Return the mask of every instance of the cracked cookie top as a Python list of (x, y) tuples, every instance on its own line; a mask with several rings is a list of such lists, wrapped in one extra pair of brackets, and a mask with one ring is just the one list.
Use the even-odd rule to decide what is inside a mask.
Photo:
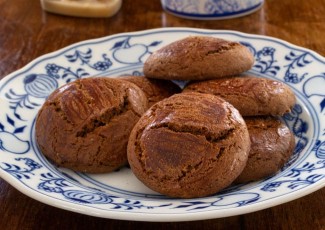
[(253, 66), (254, 60), (253, 54), (242, 44), (210, 36), (190, 36), (176, 41), (165, 46), (151, 54), (145, 62), (143, 69), (145, 77), (153, 78), (175, 80), (201, 80), (212, 79), (239, 74), (248, 70)]
[(251, 144), (251, 148), (246, 166), (235, 182), (238, 183), (246, 183), (263, 179), (275, 174), (282, 168), (292, 155), (295, 147), (295, 139), (294, 135), (286, 125), (278, 117), (264, 116), (254, 116), (252, 117), (244, 117), (250, 136)]
[(44, 155), (59, 166), (65, 167), (79, 171), (95, 173), (108, 172), (116, 169), (127, 163), (126, 151), (127, 141), (132, 128), (147, 108), (147, 99), (142, 90), (132, 83), (120, 80), (109, 78), (84, 78), (67, 84), (54, 91), (48, 98), (39, 112), (36, 121), (36, 139), (39, 147)]
[(296, 100), (294, 92), (285, 84), (277, 80), (258, 77), (251, 75), (240, 75), (236, 76), (228, 77), (223, 78), (203, 81), (190, 82), (184, 89), (183, 92), (195, 92), (212, 94), (221, 97), (233, 105), (237, 109), (238, 109), (242, 116), (278, 115), (283, 115), (291, 110), (295, 104)]
[(135, 126), (131, 133), (128, 145), (128, 159), (132, 170), (139, 179), (150, 188), (160, 193), (173, 197), (190, 198), (211, 195), (230, 185), (241, 172), (246, 164), (250, 147), (250, 142), (246, 124), (237, 110), (230, 104), (217, 96), (197, 93), (183, 93), (174, 95), (155, 104), (143, 115)]

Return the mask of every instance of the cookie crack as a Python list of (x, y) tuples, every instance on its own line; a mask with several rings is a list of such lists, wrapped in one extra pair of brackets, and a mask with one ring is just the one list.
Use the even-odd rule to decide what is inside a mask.
[(194, 172), (198, 170), (203, 163), (203, 161), (202, 160), (197, 163), (198, 164), (192, 165), (188, 165), (181, 170), (181, 174), (177, 179), (178, 182), (182, 181), (182, 179), (186, 178), (188, 174), (192, 174)]
[(180, 133), (188, 133), (194, 135), (199, 135), (205, 137), (205, 138), (208, 142), (213, 143), (219, 142), (227, 138), (232, 135), (235, 130), (235, 127), (232, 127), (226, 130), (225, 130), (218, 135), (215, 135), (209, 131), (206, 127), (198, 127), (185, 125), (179, 126), (176, 127), (174, 124), (165, 122), (167, 123), (156, 124), (150, 127), (150, 129), (154, 129), (165, 128), (173, 132)]
[[(143, 149), (141, 145), (141, 141), (140, 140), (144, 130), (146, 129), (144, 127), (138, 131), (136, 135), (135, 148), (135, 153), (141, 166), (142, 170), (148, 174), (152, 177), (161, 181), (167, 181), (171, 180), (175, 181), (180, 182), (188, 177), (188, 175), (200, 170), (198, 169), (204, 164), (204, 160), (202, 158), (200, 161), (193, 165), (190, 164), (182, 168), (181, 173), (178, 177), (174, 178), (168, 175), (163, 175), (162, 177), (158, 177), (155, 173), (147, 168), (145, 164), (146, 159), (146, 155), (143, 153)], [(214, 144), (223, 140), (226, 139), (233, 134), (235, 128), (230, 128), (232, 129), (227, 130), (217, 137), (206, 133), (207, 131), (203, 127), (204, 132), (200, 129), (193, 129), (193, 127), (187, 126), (180, 128), (176, 128), (171, 125), (172, 124), (165, 123), (161, 124), (158, 124), (150, 127), (150, 129), (154, 129), (165, 128), (173, 132), (182, 133), (189, 133), (195, 135), (199, 135), (204, 136), (209, 143)], [(221, 146), (216, 149), (216, 154), (214, 158), (206, 159), (208, 161), (212, 164), (222, 157), (226, 151), (226, 147)]]
[(58, 116), (60, 116), (62, 120), (66, 121), (67, 123), (71, 123), (63, 111), (60, 105), (60, 102), (58, 101), (52, 101), (47, 104), (51, 107), (53, 107), (54, 111), (54, 112), (58, 114)]
[(221, 45), (218, 47), (216, 49), (207, 51), (206, 55), (208, 56), (209, 55), (220, 54), (227, 51), (232, 49), (237, 46), (238, 46), (238, 43), (228, 43), (225, 45)]
[(106, 111), (100, 115), (93, 118), (85, 125), (81, 128), (81, 130), (77, 132), (76, 137), (85, 137), (90, 133), (99, 128), (105, 126), (114, 118), (121, 115), (129, 110), (129, 101), (127, 96), (125, 95), (123, 98), (123, 102), (118, 108), (106, 109)]

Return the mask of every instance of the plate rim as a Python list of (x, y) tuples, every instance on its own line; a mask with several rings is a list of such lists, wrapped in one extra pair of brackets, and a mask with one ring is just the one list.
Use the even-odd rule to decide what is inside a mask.
[(36, 58), (31, 60), (25, 65), (10, 73), (4, 77), (0, 81), (0, 91), (3, 86), (3, 82), (8, 79), (6, 78), (11, 78), (15, 75), (24, 73), (27, 69), (32, 67), (38, 62), (46, 57), (51, 58), (67, 51), (77, 46), (91, 44), (105, 41), (107, 39), (111, 39), (122, 36), (129, 35), (142, 35), (155, 33), (162, 32), (171, 31), (194, 32), (199, 31), (198, 32), (203, 32), (208, 34), (217, 33), (215, 32), (222, 33), (233, 34), (251, 38), (257, 38), (270, 41), (275, 41), (283, 44), (288, 47), (291, 47), (297, 50), (302, 51), (307, 51), (315, 56), (318, 61), (325, 63), (324, 57), (317, 52), (308, 48), (297, 45), (279, 38), (266, 35), (247, 33), (239, 31), (233, 30), (219, 30), (198, 28), (186, 27), (164, 27), (162, 28), (156, 28), (144, 30), (125, 32), (104, 36), (96, 38), (88, 39), (81, 41), (62, 47), (57, 50), (44, 54), (43, 54)]

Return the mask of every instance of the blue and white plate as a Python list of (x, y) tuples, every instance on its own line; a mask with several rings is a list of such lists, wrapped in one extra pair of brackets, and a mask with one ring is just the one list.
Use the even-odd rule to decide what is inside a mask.
[(256, 11), (262, 7), (264, 0), (198, 0), (161, 0), (162, 8), (167, 12), (176, 16), (190, 19), (203, 20), (209, 20), (226, 19), (239, 17), (247, 15), (252, 13)]
[[(89, 215), (116, 219), (149, 221), (184, 221), (217, 218), (248, 213), (284, 203), (311, 193), (323, 187), (325, 182), (325, 59), (314, 52), (274, 38), (231, 31), (204, 30), (187, 28), (166, 28), (119, 34), (98, 39), (81, 42), (38, 58), (23, 68), (2, 79), (0, 83), (0, 176), (23, 193), (37, 200), (56, 207)], [(47, 161), (40, 152), (35, 142), (34, 128), (36, 114), (50, 93), (59, 86), (79, 78), (98, 76), (142, 75), (142, 64), (150, 54), (159, 48), (189, 35), (209, 35), (240, 42), (248, 47), (254, 55), (256, 60), (255, 64), (249, 72), (259, 76), (276, 79), (289, 85), (297, 96), (297, 103), (291, 113), (284, 116), (284, 120), (294, 133), (296, 140), (295, 153), (282, 170), (272, 177), (257, 182), (230, 187), (219, 193), (209, 197), (193, 199), (171, 199), (153, 192), (136, 179), (129, 168), (106, 174), (94, 175), (80, 173), (56, 167)]]

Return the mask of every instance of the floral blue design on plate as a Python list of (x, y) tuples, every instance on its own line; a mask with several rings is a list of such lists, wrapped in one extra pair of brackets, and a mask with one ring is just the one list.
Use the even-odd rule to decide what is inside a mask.
[(186, 18), (203, 20), (204, 19), (222, 19), (238, 17), (246, 15), (252, 13), (260, 8), (263, 4), (265, 0), (202, 0), (161, 0), (162, 7), (166, 11), (177, 16)]
[[(293, 200), (318, 190), (325, 185), (325, 96), (323, 88), (325, 80), (325, 59), (313, 51), (270, 37), (246, 34), (233, 31), (206, 30), (187, 28), (165, 28), (136, 32), (124, 33), (78, 43), (40, 57), (21, 69), (2, 79), (0, 85), (0, 176), (25, 194), (44, 203), (72, 211), (90, 215), (116, 219), (151, 221), (179, 221), (198, 220), (224, 217), (252, 212)], [(144, 186), (127, 167), (108, 174), (85, 174), (54, 166), (40, 152), (35, 142), (34, 135), (35, 116), (50, 93), (62, 85), (80, 78), (99, 76), (104, 77), (130, 75), (141, 76), (143, 63), (150, 54), (165, 45), (190, 35), (209, 35), (240, 42), (248, 47), (255, 57), (255, 63), (249, 73), (262, 77), (276, 79), (289, 85), (297, 96), (297, 102), (293, 110), (282, 118), (294, 133), (296, 140), (295, 152), (285, 166), (275, 175), (256, 182), (231, 186), (212, 196), (193, 199), (172, 199), (156, 193)]]

